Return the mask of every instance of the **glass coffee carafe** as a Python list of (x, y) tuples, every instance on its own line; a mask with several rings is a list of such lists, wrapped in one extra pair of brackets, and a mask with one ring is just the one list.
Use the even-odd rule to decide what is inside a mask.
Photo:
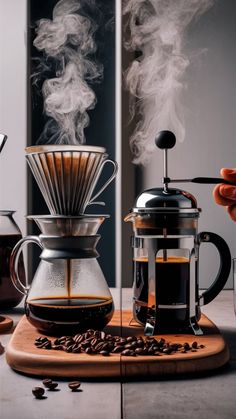
[[(16, 244), (22, 237), (21, 232), (14, 219), (13, 218), (14, 211), (2, 210), (0, 213), (0, 310), (10, 309), (18, 305), (22, 299), (22, 294), (14, 286), (11, 280), (10, 275), (10, 268), (9, 263), (12, 250)], [(19, 265), (18, 270), (19, 278), (22, 284), (25, 285), (25, 273), (23, 259), (22, 254), (19, 259)]]
[[(103, 329), (112, 317), (114, 308), (112, 297), (97, 259), (99, 255), (96, 249), (100, 237), (97, 233), (99, 227), (109, 215), (53, 216), (48, 216), (34, 216), (28, 217), (36, 222), (42, 233), (38, 236), (28, 236), (19, 241), (13, 251), (11, 258), (11, 265), (12, 279), (17, 289), (26, 296), (25, 305), (26, 318), (38, 329), (48, 334), (67, 334), (84, 331), (90, 328)], [(41, 260), (31, 285), (22, 283), (19, 273), (19, 258), (23, 247), (30, 243), (35, 243), (43, 250), (40, 256)]]

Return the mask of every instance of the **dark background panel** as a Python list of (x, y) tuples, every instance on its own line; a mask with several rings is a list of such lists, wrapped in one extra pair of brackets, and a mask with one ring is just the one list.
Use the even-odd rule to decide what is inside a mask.
[[(105, 147), (108, 153), (110, 158), (115, 159), (115, 27), (114, 16), (115, 4), (115, 0), (105, 3), (101, 0), (96, 3), (102, 12), (91, 17), (99, 24), (95, 37), (98, 47), (96, 55), (96, 59), (104, 65), (104, 75), (102, 83), (91, 86), (97, 95), (97, 104), (94, 110), (89, 111), (90, 121), (90, 125), (85, 129), (86, 143), (89, 145), (96, 145)], [(43, 102), (41, 92), (41, 88), (43, 80), (39, 81), (38, 86), (34, 85), (32, 75), (35, 71), (38, 57), (41, 55), (33, 45), (36, 23), (40, 18), (51, 18), (53, 9), (58, 0), (50, 0), (43, 2), (40, 0), (28, 0), (28, 106), (28, 139), (27, 144), (32, 146), (36, 144), (46, 122), (47, 118), (43, 113)], [(98, 245), (98, 250), (100, 254), (99, 262), (110, 287), (115, 285), (115, 181), (104, 192), (99, 199), (106, 203), (105, 207), (92, 206), (88, 208), (86, 212), (99, 214), (103, 213), (112, 215), (110, 219), (106, 221), (99, 231), (102, 236)], [(47, 214), (49, 212), (37, 185), (28, 168), (28, 214)], [(40, 252), (36, 247), (29, 250), (29, 260), (33, 260), (31, 276), (38, 265), (38, 259)], [(110, 172), (107, 167), (102, 175), (97, 187), (104, 183)], [(36, 226), (29, 222), (28, 231), (31, 234), (38, 234), (39, 232)], [(55, 73), (48, 73), (47, 77), (55, 77)]]

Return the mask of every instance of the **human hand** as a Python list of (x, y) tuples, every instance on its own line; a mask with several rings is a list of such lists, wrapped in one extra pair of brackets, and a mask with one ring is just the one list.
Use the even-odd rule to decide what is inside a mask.
[(235, 183), (235, 185), (217, 184), (213, 191), (213, 196), (215, 200), (216, 203), (220, 205), (225, 206), (230, 216), (233, 221), (236, 221), (236, 172), (236, 168), (232, 169), (227, 168), (223, 168), (220, 172), (221, 175), (224, 179), (233, 183)]

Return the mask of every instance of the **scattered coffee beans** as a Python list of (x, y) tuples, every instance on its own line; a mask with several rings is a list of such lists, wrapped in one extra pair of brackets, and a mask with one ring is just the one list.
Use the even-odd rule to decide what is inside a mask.
[(78, 390), (81, 384), (79, 381), (75, 381), (68, 383), (68, 387), (73, 391), (74, 391)]
[(200, 345), (194, 340), (190, 345), (188, 342), (180, 343), (174, 343), (168, 342), (163, 338), (135, 336), (122, 337), (120, 336), (108, 334), (97, 330), (89, 329), (84, 333), (73, 336), (64, 336), (51, 340), (44, 336), (39, 337), (35, 339), (35, 346), (41, 349), (48, 349), (61, 350), (72, 353), (85, 353), (89, 355), (96, 355), (109, 356), (113, 354), (119, 353), (123, 356), (151, 356), (170, 355), (178, 352), (179, 353), (195, 352), (199, 349), (204, 348), (204, 345)]
[(32, 389), (32, 392), (35, 397), (35, 398), (40, 399), (42, 398), (45, 392), (45, 390), (41, 387), (36, 387)]

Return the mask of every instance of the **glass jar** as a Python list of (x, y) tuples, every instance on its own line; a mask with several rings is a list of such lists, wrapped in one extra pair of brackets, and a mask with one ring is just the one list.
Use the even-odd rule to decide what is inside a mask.
[[(10, 267), (9, 263), (10, 257), (12, 250), (17, 242), (22, 238), (22, 234), (13, 217), (14, 211), (2, 210), (0, 213), (0, 310), (10, 309), (18, 305), (23, 297), (21, 293), (15, 288), (12, 282), (10, 275)], [(21, 255), (19, 262), (19, 275), (23, 283), (25, 283), (25, 272), (24, 267), (23, 256)]]

